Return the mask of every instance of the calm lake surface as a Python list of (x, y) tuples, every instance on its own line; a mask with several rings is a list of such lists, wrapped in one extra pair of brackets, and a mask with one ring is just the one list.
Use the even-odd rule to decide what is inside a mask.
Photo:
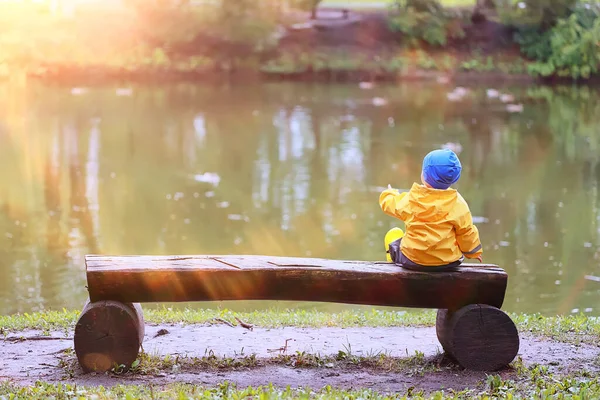
[[(0, 314), (81, 307), (85, 299), (84, 254), (259, 254), (367, 260), (384, 260), (383, 235), (396, 221), (379, 211), (378, 194), (389, 183), (398, 188), (408, 188), (419, 178), (422, 158), (428, 152), (450, 142), (463, 162), (463, 176), (456, 187), (469, 203), (482, 237), (485, 262), (497, 263), (509, 272), (509, 288), (504, 308), (513, 311), (569, 314), (576, 311), (600, 316), (600, 221), (598, 187), (600, 179), (600, 91), (588, 88), (508, 87), (476, 86), (465, 93), (454, 86), (431, 83), (381, 85), (365, 90), (354, 84), (214, 84), (77, 88), (11, 82), (0, 85)], [(199, 303), (203, 306), (248, 309), (271, 307), (316, 307), (323, 310), (337, 310), (352, 306), (306, 303)], [(522, 112), (511, 112), (489, 87), (516, 97), (511, 103), (523, 105)]]

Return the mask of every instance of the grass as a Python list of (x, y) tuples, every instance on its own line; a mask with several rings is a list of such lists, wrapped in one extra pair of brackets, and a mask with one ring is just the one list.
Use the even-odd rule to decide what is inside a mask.
[(476, 52), (472, 54), (463, 54), (459, 57), (443, 51), (438, 51), (430, 53), (419, 49), (402, 49), (395, 53), (381, 54), (377, 57), (372, 57), (367, 54), (340, 51), (320, 52), (301, 52), (295, 53), (282, 51), (278, 56), (264, 63), (260, 68), (263, 73), (284, 75), (293, 74), (316, 74), (326, 72), (333, 76), (347, 72), (361, 72), (365, 75), (373, 77), (396, 77), (409, 76), (419, 71), (433, 71), (441, 73), (467, 72), (490, 73), (500, 73), (508, 75), (521, 75), (527, 73), (527, 62), (522, 58), (500, 53), (495, 56), (483, 57)]
[[(370, 311), (345, 311), (338, 313), (330, 313), (311, 310), (273, 310), (236, 313), (226, 309), (175, 309), (163, 307), (156, 309), (144, 309), (144, 316), (147, 323), (156, 324), (171, 324), (175, 323), (194, 324), (216, 324), (215, 318), (225, 319), (233, 324), (237, 324), (235, 317), (261, 328), (274, 328), (288, 326), (320, 328), (321, 327), (395, 327), (418, 326), (435, 326), (435, 310), (415, 311), (388, 311), (374, 309)], [(509, 314), (521, 333), (528, 333), (560, 341), (574, 343), (595, 343), (600, 335), (600, 318), (590, 317), (583, 314), (549, 317), (536, 314)], [(38, 313), (29, 313), (0, 316), (0, 333), (5, 335), (29, 329), (37, 329), (46, 333), (52, 331), (71, 331), (79, 314), (78, 310), (64, 310)]]
[[(460, 368), (455, 364), (447, 361), (442, 354), (426, 358), (422, 352), (416, 351), (414, 355), (407, 355), (407, 357), (394, 357), (382, 352), (373, 352), (364, 356), (353, 354), (350, 344), (334, 355), (324, 355), (298, 351), (294, 353), (279, 353), (267, 358), (259, 358), (254, 354), (237, 353), (234, 357), (216, 355), (210, 351), (201, 357), (191, 356), (168, 355), (162, 356), (142, 352), (130, 367), (124, 365), (116, 366), (110, 372), (111, 376), (131, 375), (139, 377), (145, 375), (156, 376), (165, 373), (173, 373), (207, 371), (215, 372), (220, 371), (231, 371), (269, 366), (286, 366), (294, 368), (322, 368), (343, 371), (362, 369), (387, 372), (402, 373), (411, 376), (422, 376), (426, 373), (444, 370), (456, 370)], [(72, 349), (67, 349), (59, 358), (59, 366), (64, 370), (65, 377), (73, 378), (79, 369), (77, 360)]]
[[(330, 399), (334, 398), (357, 399), (396, 399), (407, 398), (401, 394), (384, 394), (369, 390), (353, 390), (349, 391), (337, 389), (328, 386), (320, 390), (304, 389), (278, 388), (271, 385), (258, 387), (238, 388), (233, 384), (226, 382), (215, 388), (207, 388), (186, 384), (175, 384), (160, 388), (149, 386), (120, 385), (110, 388), (99, 387), (89, 388), (66, 384), (52, 385), (40, 382), (31, 387), (20, 387), (10, 384), (0, 384), (0, 397), (4, 392), (6, 396), (15, 395), (10, 399), (44, 399), (50, 397), (58, 399), (64, 399), (76, 397), (83, 398), (106, 399), (136, 399), (141, 398), (164, 399), (221, 399), (225, 398), (242, 399)], [(449, 398), (436, 395), (426, 397), (438, 399)], [(414, 398), (425, 398), (417, 394)]]
[(0, 399), (44, 399), (48, 398), (61, 399), (139, 399), (143, 398), (160, 399), (294, 399), (407, 399), (492, 399), (496, 398), (519, 399), (541, 398), (582, 399), (591, 399), (600, 397), (600, 379), (584, 372), (559, 377), (549, 373), (546, 366), (535, 365), (528, 368), (519, 366), (517, 361), (514, 373), (508, 378), (497, 375), (488, 375), (486, 379), (475, 387), (462, 390), (447, 390), (428, 393), (411, 386), (405, 392), (393, 393), (378, 392), (370, 389), (354, 390), (337, 389), (327, 385), (321, 389), (301, 388), (281, 388), (270, 385), (255, 387), (240, 388), (226, 381), (214, 387), (207, 387), (199, 385), (179, 383), (162, 386), (149, 384), (137, 385), (117, 385), (107, 388), (100, 386), (89, 387), (72, 384), (51, 384), (39, 382), (32, 386), (22, 387), (9, 382), (0, 383)]
[[(176, 323), (193, 324), (217, 323), (214, 318), (223, 318), (236, 325), (235, 317), (260, 327), (273, 328), (286, 326), (309, 327), (349, 327), (372, 326), (429, 326), (435, 324), (435, 311), (418, 312), (388, 311), (373, 310), (368, 312), (354, 311), (345, 311), (338, 313), (331, 313), (309, 310), (275, 310), (235, 313), (226, 309), (176, 309), (163, 307), (158, 309), (150, 308), (144, 310), (145, 323), (166, 324)], [(6, 334), (31, 329), (36, 329), (44, 331), (65, 331), (73, 328), (80, 312), (76, 310), (61, 310), (0, 316), (0, 334)]]
[[(327, 387), (319, 390), (303, 388), (279, 388), (271, 385), (258, 387), (239, 388), (226, 382), (215, 387), (179, 383), (163, 386), (145, 383), (140, 385), (118, 385), (108, 388), (100, 386), (88, 387), (71, 384), (52, 384), (41, 382), (25, 387), (8, 382), (0, 383), (0, 399), (67, 399), (78, 398), (101, 399), (136, 399), (141, 398), (164, 399), (198, 399), (231, 398), (282, 399), (311, 398), (320, 399), (339, 398), (356, 399), (413, 398), (417, 399), (562, 398), (584, 399), (600, 397), (600, 379), (585, 371), (585, 365), (575, 374), (553, 375), (548, 366), (535, 364), (526, 367), (518, 357), (508, 369), (498, 374), (490, 374), (477, 384), (465, 390), (449, 390), (427, 393), (411, 387), (404, 393), (387, 393), (370, 390), (344, 390)], [(442, 356), (425, 357), (421, 352), (401, 358), (382, 353), (355, 355), (349, 345), (336, 354), (325, 356), (303, 352), (276, 354), (268, 358), (258, 358), (253, 354), (238, 354), (232, 357), (219, 357), (209, 352), (200, 357), (162, 356), (142, 353), (127, 373), (119, 368), (110, 375), (134, 374), (143, 382), (142, 376), (147, 375), (152, 383), (152, 376), (190, 371), (230, 371), (276, 365), (297, 368), (319, 368), (325, 370), (345, 371), (351, 374), (358, 369), (397, 373), (406, 376), (421, 376), (431, 373), (453, 376), (461, 373), (454, 364), (444, 365)], [(217, 317), (235, 324), (235, 317), (260, 327), (279, 327), (284, 326), (321, 327), (432, 326), (435, 322), (435, 311), (345, 311), (336, 314), (309, 310), (273, 310), (257, 312), (237, 313), (227, 310), (201, 310), (161, 308), (144, 310), (147, 323), (172, 323), (199, 324), (214, 323)], [(581, 314), (555, 317), (547, 317), (539, 315), (510, 314), (521, 331), (569, 342), (586, 341), (595, 342), (600, 332), (600, 319)], [(21, 314), (0, 317), (0, 331), (5, 335), (26, 329), (59, 330), (71, 331), (79, 312), (64, 310), (43, 313)], [(60, 356), (60, 365), (68, 378), (74, 378), (78, 363), (71, 348)]]

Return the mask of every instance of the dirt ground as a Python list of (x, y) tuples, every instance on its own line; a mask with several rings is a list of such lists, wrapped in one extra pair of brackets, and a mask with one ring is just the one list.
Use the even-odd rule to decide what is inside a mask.
[[(65, 351), (73, 347), (72, 337), (56, 331), (49, 336), (41, 336), (41, 332), (33, 330), (7, 336), (0, 347), (0, 379), (23, 385), (31, 384), (38, 380), (50, 382), (69, 382), (81, 385), (100, 385), (109, 386), (122, 383), (162, 385), (173, 382), (214, 385), (227, 380), (242, 387), (264, 385), (272, 382), (275, 386), (312, 387), (317, 389), (327, 385), (343, 388), (370, 388), (380, 391), (406, 392), (411, 386), (419, 390), (432, 391), (443, 389), (475, 388), (485, 382), (486, 373), (465, 371), (458, 368), (443, 369), (437, 372), (416, 373), (409, 371), (399, 373), (355, 367), (349, 368), (298, 368), (282, 365), (274, 365), (213, 371), (200, 368), (176, 372), (164, 371), (154, 375), (128, 374), (124, 375), (104, 374), (84, 374), (78, 367), (69, 375), (61, 364)], [(259, 358), (268, 358), (280, 353), (272, 350), (282, 347), (289, 338), (287, 354), (295, 354), (298, 350), (323, 356), (337, 354), (340, 350), (358, 356), (367, 356), (379, 352), (395, 357), (413, 356), (418, 351), (431, 358), (439, 357), (441, 349), (436, 337), (435, 328), (282, 328), (272, 329), (256, 328), (251, 331), (238, 327), (195, 325), (155, 325), (146, 327), (144, 350), (153, 355), (193, 356), (201, 357), (212, 351), (215, 355), (231, 357), (254, 354)], [(591, 372), (600, 370), (596, 362), (600, 354), (600, 346), (559, 343), (522, 334), (519, 353), (526, 366), (537, 364), (548, 365), (551, 372), (564, 374), (584, 369)], [(498, 372), (505, 379), (515, 374), (513, 369)], [(155, 336), (160, 329), (167, 329), (168, 335)]]

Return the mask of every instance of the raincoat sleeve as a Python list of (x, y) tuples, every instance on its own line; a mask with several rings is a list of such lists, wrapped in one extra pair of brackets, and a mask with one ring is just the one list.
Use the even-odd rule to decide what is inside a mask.
[(461, 251), (467, 258), (476, 258), (482, 254), (482, 247), (477, 227), (473, 224), (471, 212), (467, 208), (465, 212), (457, 219), (455, 227), (456, 235), (458, 244)]
[(380, 206), (383, 211), (387, 214), (394, 217), (398, 218), (403, 221), (405, 221), (408, 215), (406, 210), (408, 203), (407, 191), (400, 193), (395, 189), (386, 189), (380, 194), (379, 201)]

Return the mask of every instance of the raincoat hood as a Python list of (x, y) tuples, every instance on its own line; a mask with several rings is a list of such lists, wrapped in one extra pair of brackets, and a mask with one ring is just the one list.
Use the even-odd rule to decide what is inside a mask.
[(455, 205), (458, 199), (458, 193), (455, 189), (438, 190), (414, 183), (408, 195), (408, 201), (410, 209), (415, 218), (427, 221), (436, 222), (446, 218)]

